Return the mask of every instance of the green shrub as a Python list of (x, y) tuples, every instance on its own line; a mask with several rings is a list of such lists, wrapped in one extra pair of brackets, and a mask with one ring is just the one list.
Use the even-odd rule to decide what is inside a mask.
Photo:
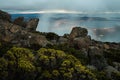
[[(81, 79), (82, 80), (98, 80), (94, 77), (96, 76), (89, 70), (84, 66), (81, 63), (78, 59), (71, 55), (65, 54), (66, 53), (60, 50), (49, 49), (41, 48), (36, 55), (37, 59), (37, 67), (41, 67), (41, 71), (38, 76), (39, 76), (38, 79), (44, 80), (42, 79), (46, 79), (50, 78), (48, 79), (59, 80), (77, 80)], [(40, 75), (41, 74), (43, 75)]]

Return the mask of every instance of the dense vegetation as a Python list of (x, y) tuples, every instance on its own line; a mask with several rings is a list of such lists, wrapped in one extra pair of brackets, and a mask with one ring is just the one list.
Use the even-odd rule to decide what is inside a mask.
[[(83, 55), (81, 51), (74, 48), (71, 48), (66, 45), (68, 44), (56, 45), (48, 45), (44, 48), (41, 48), (37, 50), (32, 48), (33, 49), (27, 48), (15, 47), (5, 44), (0, 44), (0, 56), (1, 54), (0, 61), (0, 80), (113, 80), (107, 77), (106, 76), (107, 72), (103, 70), (101, 71), (95, 69), (91, 69), (89, 70), (86, 66), (88, 63), (89, 65), (89, 59)], [(119, 62), (119, 51), (113, 50), (108, 50), (110, 51), (105, 51), (106, 54), (104, 55), (107, 59), (109, 63), (113, 61)], [(114, 80), (119, 80), (120, 78), (120, 74), (118, 73), (112, 73), (112, 76)], [(113, 53), (114, 51), (114, 55)]]
[[(1, 56), (0, 61), (0, 80), (96, 80), (96, 78), (94, 74), (88, 69), (84, 66), (83, 66), (79, 60), (72, 55), (66, 53), (60, 50), (50, 49), (42, 48), (36, 51), (25, 48), (15, 47), (13, 47), (9, 49)], [(3, 52), (2, 49), (0, 51)]]

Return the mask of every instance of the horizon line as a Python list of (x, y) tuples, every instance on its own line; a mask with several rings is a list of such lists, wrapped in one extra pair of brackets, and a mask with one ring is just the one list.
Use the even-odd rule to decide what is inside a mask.
[(8, 13), (13, 14), (45, 14), (49, 13), (52, 14), (56, 13), (57, 15), (57, 13), (60, 14), (58, 13), (63, 14), (120, 14), (120, 11), (104, 11), (98, 12), (100, 11), (96, 12), (92, 12), (88, 11), (89, 12), (85, 11), (79, 11), (65, 10), (42, 10), (40, 11), (7, 11)]

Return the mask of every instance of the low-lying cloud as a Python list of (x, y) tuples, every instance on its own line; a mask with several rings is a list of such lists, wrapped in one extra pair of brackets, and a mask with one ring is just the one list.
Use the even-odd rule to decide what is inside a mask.
[(95, 36), (97, 40), (107, 41), (111, 41), (120, 42), (120, 36), (119, 38), (120, 31), (119, 33), (120, 29), (120, 26), (114, 26), (110, 28), (95, 28), (92, 30), (94, 34), (94, 36)]

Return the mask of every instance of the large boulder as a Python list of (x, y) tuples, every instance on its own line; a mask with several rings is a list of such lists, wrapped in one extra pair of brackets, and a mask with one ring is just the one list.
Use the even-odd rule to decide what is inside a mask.
[(91, 38), (92, 37), (88, 36), (88, 32), (87, 29), (79, 27), (74, 27), (71, 32), (69, 36), (69, 40), (70, 42), (68, 43), (78, 49), (86, 48), (87, 49), (91, 44)]
[(26, 29), (32, 31), (36, 31), (36, 30), (39, 20), (38, 18), (33, 18), (35, 19), (31, 19), (27, 22), (26, 27)]
[(15, 19), (13, 23), (18, 25), (21, 26), (25, 27), (26, 26), (26, 22), (24, 22), (24, 17), (19, 17)]
[(88, 33), (87, 29), (79, 27), (74, 27), (71, 32), (70, 34), (70, 38), (82, 37), (86, 37), (88, 34)]
[(11, 16), (7, 13), (3, 11), (0, 10), (0, 19), (8, 21), (11, 21)]

